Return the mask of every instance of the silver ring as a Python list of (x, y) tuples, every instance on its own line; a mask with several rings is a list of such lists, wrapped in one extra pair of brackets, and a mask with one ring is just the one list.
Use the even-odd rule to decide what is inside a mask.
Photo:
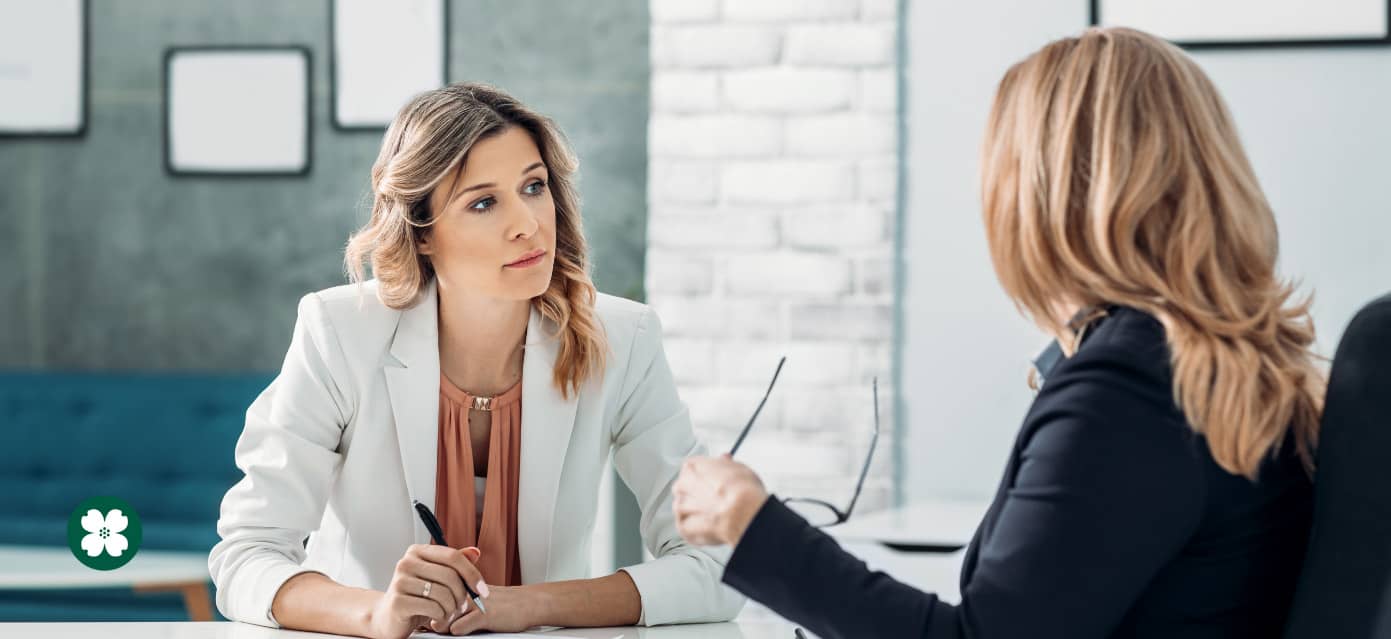
[(429, 598), (433, 582), (426, 580), (422, 595), (425, 598)]

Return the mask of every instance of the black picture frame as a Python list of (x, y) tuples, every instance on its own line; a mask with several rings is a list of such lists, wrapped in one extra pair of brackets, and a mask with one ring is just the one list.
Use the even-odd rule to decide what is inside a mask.
[(90, 77), (92, 41), (91, 30), (91, 0), (80, 0), (79, 5), (81, 28), (80, 42), (82, 49), (79, 59), (81, 66), (81, 77), (79, 85), (79, 122), (77, 128), (72, 130), (14, 129), (0, 127), (0, 139), (13, 140), (40, 139), (46, 140), (63, 139), (80, 139), (86, 136), (90, 114)]
[[(1209, 40), (1189, 41), (1175, 40), (1171, 42), (1185, 49), (1199, 50), (1282, 48), (1337, 47), (1362, 47), (1391, 45), (1391, 0), (1387, 0), (1387, 23), (1383, 29), (1383, 35), (1378, 38), (1338, 38), (1259, 40)], [(1089, 0), (1089, 25), (1095, 26), (1101, 25), (1101, 0)]]
[[(328, 7), (328, 62), (329, 84), (328, 109), (330, 122), (334, 129), (341, 132), (363, 132), (382, 133), (389, 127), (389, 122), (378, 124), (345, 124), (339, 118), (337, 107), (338, 103), (337, 68), (338, 56), (337, 52), (336, 17), (338, 0), (326, 0)], [(443, 55), (441, 87), (449, 83), (451, 52), (450, 24), (451, 20), (450, 0), (440, 0), (442, 7), (441, 21), (442, 27), (442, 49)]]
[[(166, 47), (163, 54), (161, 124), (164, 138), (163, 145), (163, 164), (166, 175), (173, 177), (227, 178), (260, 178), (303, 177), (310, 174), (313, 163), (313, 58), (311, 48), (303, 45), (281, 45), (229, 44), (225, 45), (187, 45)], [(171, 68), (175, 56), (185, 53), (228, 52), (259, 52), (267, 51), (298, 54), (303, 57), (305, 66), (304, 158), (304, 166), (294, 171), (248, 170), (197, 170), (181, 169), (173, 165), (172, 150), (172, 136), (170, 115), (172, 98), (171, 83)]]

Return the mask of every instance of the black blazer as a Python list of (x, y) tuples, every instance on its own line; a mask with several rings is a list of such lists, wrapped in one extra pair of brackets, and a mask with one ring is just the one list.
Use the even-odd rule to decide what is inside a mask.
[(1256, 483), (1224, 471), (1214, 462), (1204, 438), (1194, 433), (1173, 400), (1169, 354), (1161, 324), (1138, 310), (1117, 307), (1090, 329), (1077, 353), (1050, 371), (1025, 419), (994, 500), (967, 551), (961, 579), (961, 605), (952, 605), (874, 571), (771, 497), (762, 507), (732, 554), (724, 575), (725, 583), (823, 637), (1034, 638), (1083, 639), (1097, 637), (1203, 638), (1278, 637), (1285, 619), (1311, 525), (1312, 485), (1290, 445), (1266, 462)]

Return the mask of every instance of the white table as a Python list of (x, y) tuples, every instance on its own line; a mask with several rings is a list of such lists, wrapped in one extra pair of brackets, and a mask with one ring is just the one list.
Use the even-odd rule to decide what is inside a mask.
[(899, 508), (854, 517), (843, 525), (830, 527), (825, 530), (838, 540), (844, 549), (860, 558), (872, 569), (882, 571), (900, 581), (925, 592), (935, 593), (943, 601), (954, 603), (960, 602), (959, 581), (965, 551), (990, 503), (986, 501), (926, 501)]
[[(271, 629), (255, 625), (233, 622), (95, 622), (91, 623), (0, 623), (0, 637), (47, 639), (295, 639), (341, 637), (335, 635)], [(593, 639), (793, 639), (795, 626), (781, 621), (744, 621), (736, 623), (678, 625), (649, 628), (627, 627), (612, 628), (556, 629), (545, 634)]]
[(829, 534), (843, 541), (875, 542), (903, 552), (921, 552), (952, 553), (968, 545), (990, 504), (988, 501), (954, 501), (938, 500), (919, 502), (911, 505), (853, 517), (844, 524), (826, 529)]
[[(62, 589), (128, 587), (137, 592), (180, 592), (192, 620), (212, 621), (212, 605), (207, 585), (209, 576), (206, 553), (141, 550), (125, 566), (109, 571), (94, 570), (80, 563), (66, 547), (0, 545), (0, 597), (6, 589)], [(0, 629), (0, 637), (10, 636)]]

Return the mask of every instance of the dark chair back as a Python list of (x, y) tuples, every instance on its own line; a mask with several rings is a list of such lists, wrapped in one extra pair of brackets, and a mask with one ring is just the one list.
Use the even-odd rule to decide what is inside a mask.
[(1317, 454), (1314, 515), (1311, 537), (1285, 633), (1286, 639), (1391, 637), (1391, 294), (1371, 302), (1354, 317), (1341, 339), (1332, 364)]

